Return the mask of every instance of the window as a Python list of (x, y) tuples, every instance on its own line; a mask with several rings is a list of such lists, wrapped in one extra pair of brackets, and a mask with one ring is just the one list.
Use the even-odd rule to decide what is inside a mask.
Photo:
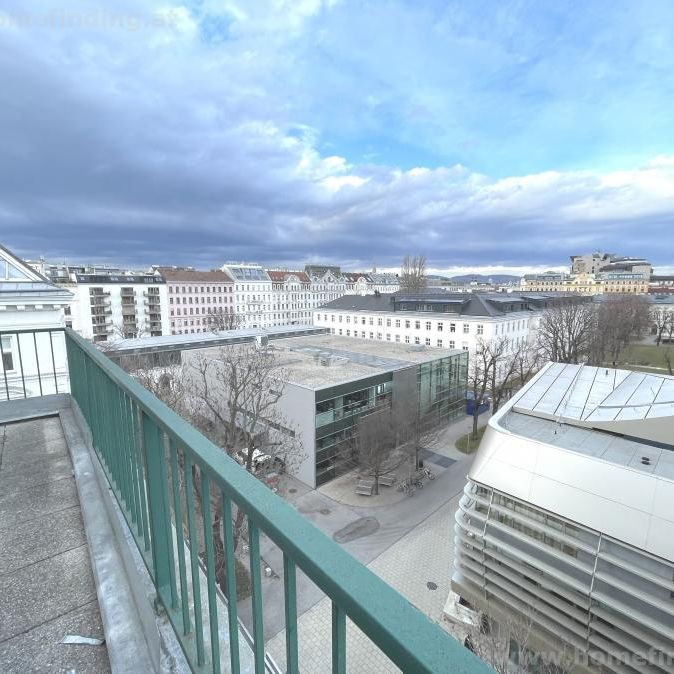
[(365, 331), (362, 331), (361, 333), (361, 337), (364, 338), (366, 337), (366, 335)]
[(437, 347), (443, 348), (443, 343), (442, 339), (438, 339), (437, 342)]
[(382, 333), (377, 333), (377, 339), (380, 340), (382, 339)]
[(351, 318), (350, 316), (346, 316), (346, 323), (350, 323)]
[(386, 341), (391, 341), (391, 335), (388, 333), (386, 333)]
[(463, 334), (469, 334), (469, 324), (465, 323), (463, 325)]
[(407, 328), (409, 329), (411, 324), (410, 320), (405, 320), (405, 328)]
[(333, 315), (331, 315), (331, 322), (335, 322), (335, 316)]
[(454, 333), (455, 331), (456, 333), (456, 324), (454, 323), (450, 323), (450, 332)]
[(440, 332), (444, 331), (443, 330), (443, 324), (442, 322), (438, 322), (437, 326), (437, 330)]
[(415, 344), (418, 345), (420, 344), (420, 338), (419, 336), (415, 336)]
[(429, 331), (432, 329), (432, 325), (431, 321), (427, 321), (426, 324), (426, 330)]
[(349, 337), (350, 337), (350, 330), (346, 330), (346, 336)]
[(369, 325), (373, 326), (371, 325), (375, 324), (373, 322), (373, 317), (369, 317)]
[(395, 336), (395, 342), (399, 343), (400, 341), (400, 336), (401, 335), (397, 334)]
[(415, 320), (415, 329), (419, 330), (421, 326), (421, 322), (417, 320), (416, 322)]
[(2, 349), (2, 365), (4, 371), (10, 371), (14, 370), (14, 366), (12, 344), (12, 337), (7, 336), (0, 337)]
[(370, 331), (369, 336), (370, 339), (374, 339), (374, 334), (375, 333), (371, 332)]
[(382, 326), (383, 325), (383, 321), (382, 318), (378, 318), (377, 320), (377, 324), (378, 326)]
[(425, 345), (427, 346), (431, 346), (431, 339), (429, 338), (425, 338)]
[(341, 323), (343, 319), (342, 315), (339, 315), (338, 320), (339, 323)]
[(405, 335), (405, 343), (408, 344), (410, 343), (410, 339), (409, 335)]
[(449, 348), (451, 349), (455, 349), (456, 346), (455, 341), (451, 340), (449, 342)]
[(365, 317), (362, 317), (361, 320), (361, 324), (364, 325), (366, 324), (366, 320)]
[(401, 321), (398, 319), (396, 319), (395, 322), (395, 326), (396, 328), (400, 328)]
[(391, 320), (392, 319), (388, 318), (386, 320), (386, 327), (391, 327)]
[(477, 327), (477, 334), (479, 335), (483, 335), (484, 333), (484, 328), (483, 324), (478, 324)]
[(464, 351), (468, 351), (469, 349), (468, 343), (466, 342), (462, 342), (462, 350)]
[(341, 328), (338, 330), (338, 334), (341, 335), (343, 334), (343, 332)]

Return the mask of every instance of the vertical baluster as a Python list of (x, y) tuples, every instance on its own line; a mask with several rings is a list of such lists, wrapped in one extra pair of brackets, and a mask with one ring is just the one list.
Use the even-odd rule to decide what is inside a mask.
[(251, 584), (252, 589), (253, 629), (255, 664), (255, 670), (256, 674), (265, 674), (264, 658), (263, 609), (261, 581), (259, 538), (259, 531), (255, 523), (249, 518), (248, 522)]
[(154, 571), (154, 580), (158, 595), (165, 607), (172, 606), (175, 584), (175, 569), (172, 563), (173, 558), (172, 539), (168, 501), (166, 466), (162, 433), (156, 422), (143, 411), (141, 415), (141, 421), (143, 440), (143, 455), (147, 478), (149, 520), (151, 533), (152, 564)]
[(16, 335), (17, 347), (17, 351), (19, 359), (20, 370), (23, 388), (24, 398), (27, 398), (27, 391), (25, 382), (25, 378), (23, 364), (21, 348), (21, 341), (19, 333), (15, 333)]
[(220, 656), (218, 618), (217, 611), (218, 606), (216, 589), (215, 566), (213, 535), (213, 527), (210, 498), (210, 482), (206, 471), (201, 469), (201, 485), (204, 538), (206, 553), (206, 571), (208, 594), (209, 622), (211, 645), (212, 671), (217, 674), (220, 672)]
[(294, 561), (284, 553), (283, 561), (284, 565), (284, 584), (285, 606), (286, 642), (286, 670), (288, 674), (298, 674), (299, 670), (298, 659), (297, 605), (296, 588), (296, 570)]
[(185, 451), (184, 457), (186, 494), (191, 571), (194, 606), (194, 612), (198, 666), (204, 665), (204, 647), (200, 581), (198, 557), (199, 551), (199, 545), (196, 532), (194, 508), (194, 492), (191, 459)]
[(38, 378), (38, 382), (40, 394), (41, 398), (43, 395), (43, 391), (41, 378), (41, 374), (39, 360), (39, 352), (38, 352), (36, 332), (33, 330), (33, 339), (35, 355), (36, 366)]
[(346, 614), (333, 600), (332, 605), (332, 670), (333, 674), (346, 674)]
[(5, 386), (6, 396), (7, 401), (10, 401), (10, 396), (8, 384), (8, 380), (7, 373), (4, 366), (5, 361), (4, 358), (4, 351), (2, 345), (2, 333), (0, 333), (0, 363), (2, 363), (3, 369), (3, 373)]
[(185, 546), (183, 530), (183, 516), (182, 503), (180, 491), (180, 484), (179, 465), (177, 453), (177, 448), (175, 443), (172, 439), (170, 442), (170, 454), (173, 500), (179, 569), (183, 631), (185, 635), (190, 634), (191, 628), (189, 610), (189, 598), (187, 586), (185, 555)]
[(59, 393), (57, 373), (56, 370), (54, 350), (53, 341), (53, 331), (49, 330), (48, 334), (49, 336), (50, 347), (52, 364), (53, 373), (55, 388), (55, 393), (57, 394)]
[(131, 517), (132, 523), (136, 525), (136, 530), (141, 532), (139, 505), (138, 483), (135, 462), (135, 454), (133, 446), (132, 418), (129, 411), (130, 407), (130, 401), (126, 393), (122, 392), (121, 399), (121, 407), (122, 411), (121, 426), (122, 434), (128, 460), (128, 471), (130, 488), (131, 504)]
[(140, 422), (141, 418), (141, 414), (140, 410), (136, 404), (131, 402), (133, 411), (132, 416), (135, 430), (134, 434), (136, 440), (134, 444), (136, 452), (136, 464), (138, 472), (138, 478), (141, 508), (141, 518), (145, 552), (150, 551), (150, 534), (148, 524), (146, 489), (146, 481), (144, 463), (141, 458), (143, 451), (143, 436)]
[(239, 674), (240, 670), (239, 639), (237, 608), (236, 564), (234, 544), (233, 524), (231, 502), (223, 491), (222, 495), (223, 503), (223, 517), (226, 582), (227, 588), (228, 622), (230, 641), (230, 661), (232, 674)]

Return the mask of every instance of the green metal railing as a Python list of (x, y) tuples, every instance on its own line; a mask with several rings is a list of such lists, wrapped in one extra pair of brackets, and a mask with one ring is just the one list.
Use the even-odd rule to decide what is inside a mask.
[[(263, 605), (260, 559), (261, 531), (283, 551), (287, 672), (299, 672), (296, 575), (299, 568), (332, 600), (332, 672), (346, 673), (346, 621), (347, 617), (404, 672), (489, 672), (489, 668), (373, 573), (368, 570), (238, 464), (81, 337), (69, 330), (65, 331), (72, 395), (89, 425), (98, 456), (154, 582), (159, 600), (167, 613), (193, 671), (241, 671), (234, 542), (236, 513), (242, 511), (249, 521), (247, 538), (252, 595), (252, 648), (255, 674), (265, 672)], [(215, 532), (224, 544), (224, 596), (231, 598), (224, 610), (216, 579)], [(225, 631), (222, 618), (225, 614), (229, 625)]]

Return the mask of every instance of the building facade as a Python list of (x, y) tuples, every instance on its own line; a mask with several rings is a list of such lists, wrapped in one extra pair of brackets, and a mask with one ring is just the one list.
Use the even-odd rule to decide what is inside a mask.
[(532, 340), (540, 317), (544, 310), (561, 302), (578, 301), (576, 296), (538, 294), (427, 293), (414, 295), (348, 295), (328, 303), (314, 312), (314, 325), (329, 328), (334, 335), (359, 339), (453, 349), (474, 352), (480, 342), (488, 342), (497, 338), (507, 338), (514, 348)]
[[(460, 351), (429, 349), (400, 344), (380, 344), (361, 342), (329, 334), (316, 328), (312, 335), (299, 325), (296, 334), (269, 341), (283, 383), (281, 396), (277, 404), (283, 423), (282, 431), (274, 423), (274, 432), (285, 432), (301, 440), (302, 459), (293, 469), (293, 475), (313, 489), (355, 468), (359, 462), (353, 436), (357, 420), (363, 415), (383, 405), (408, 409), (412, 405), (418, 405), (420, 415), (445, 423), (464, 413), (464, 394), (466, 383), (468, 356)], [(206, 357), (217, 358), (217, 351), (204, 345), (200, 350), (183, 350), (182, 358), (188, 372), (191, 365)], [(270, 337), (281, 328), (276, 328), (269, 332)], [(224, 386), (223, 382), (213, 382), (213, 386)]]
[(72, 274), (69, 284), (65, 285), (74, 295), (73, 301), (66, 311), (66, 324), (84, 337), (97, 342), (111, 342), (119, 339), (170, 334), (170, 329), (167, 286), (162, 276), (154, 274), (77, 274)]
[[(65, 311), (72, 300), (72, 293), (55, 285), (7, 249), (0, 245), (0, 400), (4, 400), (56, 393), (68, 392), (68, 374), (63, 333), (59, 329), (65, 326)], [(26, 330), (39, 330), (34, 333), (21, 333)]]
[(166, 282), (169, 308), (170, 334), (190, 334), (210, 332), (216, 330), (235, 329), (240, 323), (237, 315), (233, 280), (223, 271), (202, 271), (182, 268), (157, 268)]
[(263, 328), (275, 325), (273, 318), (273, 304), (272, 281), (267, 272), (261, 265), (253, 264), (237, 264), (227, 263), (220, 268), (231, 278), (234, 284), (234, 302), (235, 312), (242, 326), (248, 328)]
[[(456, 549), (448, 614), (454, 622), (460, 616), (483, 614), (498, 625), (526, 624), (530, 633), (526, 649), (563, 669), (576, 671), (651, 672), (671, 671), (674, 655), (674, 377), (551, 362), (491, 419), (471, 469), (456, 518)], [(511, 637), (503, 646), (514, 659), (521, 657), (523, 645)], [(473, 646), (480, 637), (472, 633)]]
[(521, 281), (520, 288), (522, 292), (572, 292), (587, 295), (612, 294), (648, 294), (650, 276), (644, 273), (614, 269), (606, 270), (593, 273), (581, 272), (574, 274), (551, 272), (539, 274), (526, 274)]

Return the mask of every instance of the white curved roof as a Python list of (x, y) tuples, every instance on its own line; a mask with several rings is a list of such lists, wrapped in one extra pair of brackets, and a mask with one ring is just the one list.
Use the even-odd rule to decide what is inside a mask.
[(470, 472), (471, 479), (522, 499), (674, 562), (674, 378), (619, 370), (550, 363), (518, 395), (492, 417)]

